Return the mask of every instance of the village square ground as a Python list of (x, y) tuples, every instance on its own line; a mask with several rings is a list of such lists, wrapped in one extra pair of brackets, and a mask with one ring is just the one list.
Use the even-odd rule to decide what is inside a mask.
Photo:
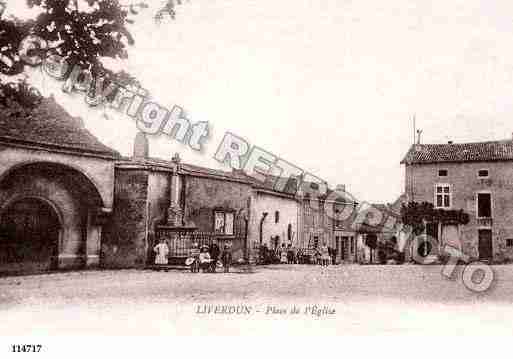
[[(489, 335), (502, 334), (511, 335), (513, 318), (513, 266), (507, 265), (494, 266), (495, 284), (485, 293), (477, 294), (466, 289), (458, 273), (453, 281), (442, 277), (440, 266), (405, 265), (401, 266), (357, 265), (340, 265), (324, 269), (318, 266), (302, 265), (274, 265), (255, 268), (254, 273), (206, 274), (195, 274), (185, 271), (158, 272), (146, 270), (82, 271), (0, 278), (0, 335), (69, 335), (80, 334), (109, 335), (129, 335), (282, 334), (289, 333), (365, 335), (370, 334), (384, 334)], [(210, 305), (231, 305), (249, 308), (251, 314), (204, 314), (204, 308)], [(335, 310), (334, 314), (316, 315), (304, 312), (307, 306)], [(282, 310), (281, 314), (269, 312), (269, 306)], [(294, 305), (300, 313), (289, 313)]]

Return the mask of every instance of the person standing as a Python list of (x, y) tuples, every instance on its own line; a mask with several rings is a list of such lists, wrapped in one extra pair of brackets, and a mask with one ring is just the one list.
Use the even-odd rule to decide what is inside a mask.
[(195, 273), (199, 272), (199, 260), (200, 250), (198, 246), (198, 243), (194, 242), (192, 245), (190, 252), (190, 258), (194, 259), (191, 265), (191, 272)]
[(229, 272), (229, 268), (232, 260), (232, 255), (230, 250), (230, 246), (227, 244), (225, 244), (224, 247), (223, 251), (221, 255), (221, 260), (223, 264), (225, 274)]
[(216, 272), (216, 267), (220, 252), (220, 249), (217, 243), (217, 240), (214, 240), (210, 248), (210, 256), (211, 262), (210, 271), (214, 273)]
[(153, 249), (156, 255), (155, 258), (155, 264), (158, 265), (167, 265), (168, 263), (169, 248), (167, 244), (164, 239), (160, 239), (159, 243)]
[(211, 258), (209, 252), (208, 246), (204, 245), (201, 249), (199, 257), (200, 267), (201, 268), (203, 272), (205, 272), (209, 271), (211, 263)]
[(328, 249), (328, 247), (326, 244), (326, 242), (323, 242), (323, 243), (319, 250), (321, 258), (321, 265), (323, 266), (327, 266), (329, 265), (330, 257)]
[(289, 243), (287, 249), (287, 260), (288, 264), (294, 264), (294, 252), (292, 246), (293, 245)]
[(286, 264), (288, 259), (287, 256), (287, 250), (285, 246), (285, 243), (282, 243), (282, 245), (280, 253), (280, 261), (282, 264)]

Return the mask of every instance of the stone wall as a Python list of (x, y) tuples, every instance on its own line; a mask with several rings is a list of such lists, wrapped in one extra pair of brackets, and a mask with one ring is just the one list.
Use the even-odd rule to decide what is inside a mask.
[[(255, 191), (251, 203), (251, 213), (252, 213), (250, 225), (251, 229), (251, 235), (250, 242), (253, 247), (260, 239), (260, 224), (263, 212), (267, 212), (268, 214), (262, 226), (262, 244), (267, 244), (268, 248), (274, 248), (274, 244), (271, 239), (279, 235), (279, 247), (282, 243), (289, 244), (288, 231), (289, 224), (291, 226), (292, 238), (291, 238), (293, 246), (299, 246), (298, 231), (298, 227), (299, 205), (298, 201), (293, 198), (284, 197), (278, 194), (271, 194), (267, 192)], [(278, 212), (278, 221), (276, 221), (276, 212)]]
[(184, 220), (187, 224), (196, 226), (200, 232), (214, 232), (214, 210), (219, 209), (229, 211), (233, 211), (235, 215), (234, 228), (235, 238), (233, 243), (234, 259), (240, 258), (243, 254), (243, 243), (245, 232), (244, 216), (250, 217), (248, 206), (252, 192), (251, 184), (247, 183), (209, 177), (203, 177), (186, 175), (182, 177), (182, 184), (184, 187), (182, 194), (185, 198)]
[(122, 268), (143, 267), (146, 263), (147, 252), (148, 200), (148, 181), (149, 176), (147, 171), (140, 169), (123, 169), (117, 168), (115, 174), (114, 210), (107, 224), (104, 226), (102, 239), (101, 258), (101, 263), (104, 268)]

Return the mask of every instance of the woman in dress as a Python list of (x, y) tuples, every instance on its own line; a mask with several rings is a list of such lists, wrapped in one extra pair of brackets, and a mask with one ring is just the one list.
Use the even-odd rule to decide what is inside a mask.
[(169, 248), (167, 244), (164, 239), (160, 239), (159, 243), (154, 247), (154, 251), (156, 255), (155, 258), (155, 264), (158, 265), (167, 265), (168, 263)]

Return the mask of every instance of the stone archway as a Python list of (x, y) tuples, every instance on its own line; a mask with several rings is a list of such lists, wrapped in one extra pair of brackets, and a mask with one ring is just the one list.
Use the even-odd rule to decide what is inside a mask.
[(34, 197), (26, 197), (17, 199), (8, 204), (0, 214), (0, 273), (25, 272), (38, 272), (56, 269), (58, 264), (59, 244), (59, 239), (61, 231), (61, 222), (55, 206), (46, 200)]
[[(9, 233), (6, 248), (1, 255), (5, 256), (5, 261), (0, 258), (0, 271), (9, 272), (34, 273), (59, 268), (80, 268), (98, 266), (100, 252), (104, 202), (96, 186), (86, 175), (74, 168), (56, 163), (40, 162), (17, 166), (3, 176), (0, 182), (0, 233)], [(35, 248), (39, 248), (42, 256), (37, 257)], [(38, 247), (38, 243), (45, 243), (43, 247)], [(25, 228), (21, 223), (26, 222)]]

